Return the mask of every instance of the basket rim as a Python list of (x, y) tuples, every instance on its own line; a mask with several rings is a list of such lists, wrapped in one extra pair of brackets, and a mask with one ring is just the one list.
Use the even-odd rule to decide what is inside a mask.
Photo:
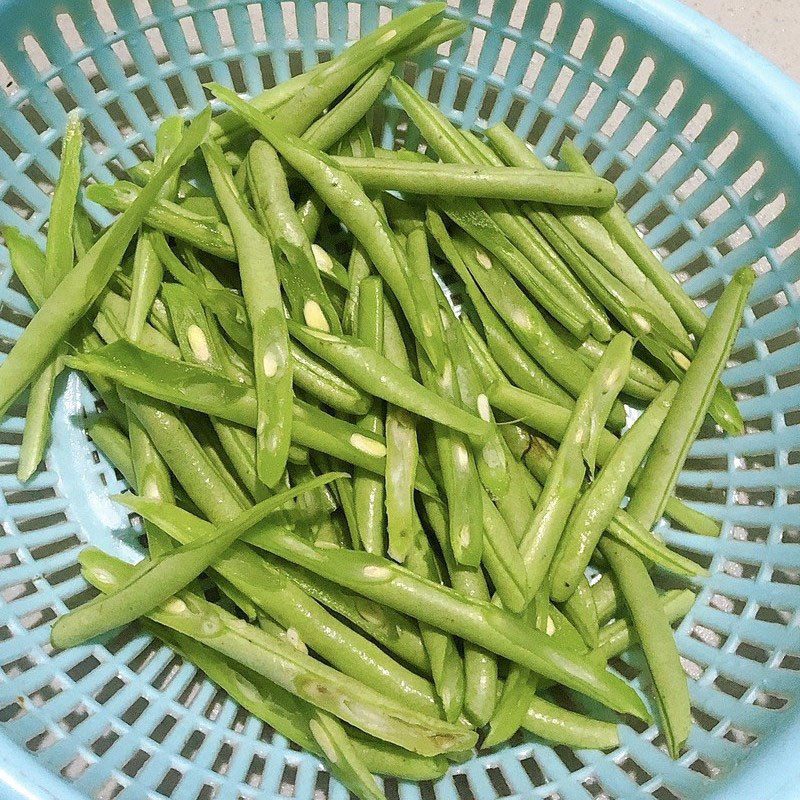
[[(785, 74), (772, 62), (716, 23), (677, 0), (593, 0), (599, 7), (631, 24), (682, 56), (686, 62), (703, 74), (748, 110), (748, 115), (800, 176), (800, 84)], [(715, 783), (706, 800), (729, 800), (733, 797), (759, 797), (763, 800), (800, 800), (800, 762), (787, 778), (787, 766), (796, 760), (796, 743), (800, 728), (800, 710), (785, 714), (781, 726), (767, 739), (760, 741), (749, 756), (725, 778)], [(5, 800), (87, 800), (67, 780), (52, 772), (0, 731), (0, 799)], [(25, 28), (29, 0), (0, 0), (0, 16), (13, 23), (6, 29), (6, 34), (17, 35)], [(70, 0), (61, 0), (61, 10), (67, 10)], [(777, 114), (782, 122), (779, 126), (772, 126)]]

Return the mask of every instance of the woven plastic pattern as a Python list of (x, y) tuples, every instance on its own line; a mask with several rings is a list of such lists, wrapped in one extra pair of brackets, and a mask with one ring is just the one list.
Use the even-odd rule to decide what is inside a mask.
[[(727, 277), (742, 264), (756, 263), (759, 275), (726, 381), (736, 392), (748, 427), (744, 437), (724, 438), (705, 428), (680, 479), (680, 494), (726, 522), (720, 540), (703, 539), (663, 526), (666, 540), (699, 558), (713, 572), (677, 635), (691, 685), (695, 726), (680, 761), (670, 762), (655, 730), (622, 729), (623, 746), (610, 754), (554, 748), (527, 738), (456, 768), (436, 785), (385, 784), (389, 800), (489, 800), (510, 796), (572, 800), (788, 797), (796, 793), (797, 698), (800, 694), (800, 346), (798, 297), (800, 200), (800, 94), (753, 54), (668, 0), (569, 0), (532, 2), (457, 0), (449, 11), (473, 22), (473, 32), (403, 75), (467, 128), (505, 119), (549, 157), (564, 134), (576, 135), (602, 173), (616, 181), (623, 203), (652, 246), (705, 307), (715, 302)], [(40, 798), (169, 798), (199, 800), (283, 796), (306, 800), (344, 800), (346, 793), (317, 763), (245, 713), (191, 667), (134, 629), (68, 652), (54, 652), (48, 642), (51, 620), (88, 596), (76, 565), (77, 552), (88, 542), (133, 559), (137, 534), (107, 496), (123, 488), (119, 478), (89, 442), (81, 426), (95, 399), (74, 374), (61, 385), (47, 467), (23, 488), (14, 478), (26, 408), (23, 400), (0, 425), (0, 796)], [(213, 0), (46, 0), (0, 2), (0, 59), (12, 77), (0, 91), (0, 221), (43, 237), (66, 112), (79, 105), (86, 119), (88, 175), (106, 182), (150, 152), (155, 125), (165, 116), (195, 111), (205, 103), (201, 83), (212, 79), (251, 94), (304, 68), (406, 7), (406, 3)], [(5, 248), (0, 251), (0, 350), (7, 352), (34, 310), (10, 272)], [(398, 109), (389, 107), (382, 122), (386, 145), (399, 131), (412, 147), (417, 139)], [(638, 681), (642, 661), (626, 656), (616, 667)]]

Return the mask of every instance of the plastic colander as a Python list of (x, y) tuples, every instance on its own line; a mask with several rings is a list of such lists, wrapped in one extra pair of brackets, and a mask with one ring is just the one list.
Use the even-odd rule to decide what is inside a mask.
[[(529, 737), (456, 767), (435, 786), (385, 782), (389, 800), (491, 800), (502, 797), (627, 800), (766, 800), (799, 797), (800, 671), (800, 313), (796, 282), (800, 273), (800, 90), (752, 51), (672, 0), (575, 0), (480, 3), (464, 0), (448, 12), (472, 22), (471, 33), (404, 75), (466, 128), (505, 119), (548, 157), (565, 133), (576, 135), (600, 172), (616, 181), (623, 204), (671, 269), (704, 305), (712, 304), (729, 274), (743, 264), (754, 263), (760, 273), (725, 381), (736, 390), (747, 426), (746, 435), (726, 439), (705, 428), (680, 479), (679, 494), (725, 522), (720, 539), (700, 538), (661, 526), (666, 540), (710, 565), (711, 574), (677, 635), (691, 687), (695, 725), (680, 760), (669, 760), (656, 730), (622, 729), (622, 746), (610, 753), (553, 748)], [(87, 542), (134, 559), (137, 538), (125, 514), (107, 498), (124, 485), (83, 432), (82, 419), (95, 401), (79, 377), (70, 374), (61, 384), (46, 468), (24, 487), (14, 478), (26, 407), (20, 402), (0, 425), (0, 723), (0, 797), (63, 800), (82, 798), (168, 798), (196, 800), (266, 797), (344, 800), (346, 793), (317, 762), (249, 716), (192, 667), (133, 628), (92, 645), (55, 653), (49, 644), (50, 622), (88, 596), (75, 561)], [(306, 67), (406, 7), (406, 3), (214, 0), (58, 0), (1, 0), (0, 58), (10, 74), (0, 96), (0, 220), (42, 237), (66, 112), (78, 105), (86, 118), (86, 173), (107, 182), (145, 154), (161, 117), (199, 109), (206, 102), (201, 83), (213, 79), (251, 94)], [(0, 319), (3, 352), (7, 352), (33, 310), (11, 273), (3, 248)], [(390, 106), (383, 121), (386, 145), (405, 118)], [(642, 661), (632, 656), (616, 664), (626, 675), (639, 676)]]

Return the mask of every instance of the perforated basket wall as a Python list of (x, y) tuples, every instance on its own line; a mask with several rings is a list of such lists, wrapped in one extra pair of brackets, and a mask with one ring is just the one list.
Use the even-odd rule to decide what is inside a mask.
[[(725, 381), (736, 391), (748, 427), (744, 437), (723, 439), (710, 427), (704, 431), (680, 480), (680, 494), (726, 522), (720, 540), (703, 539), (664, 527), (664, 537), (710, 566), (712, 575), (677, 635), (690, 681), (696, 725), (680, 761), (670, 762), (655, 731), (623, 729), (623, 746), (613, 753), (575, 752), (526, 739), (457, 767), (435, 786), (386, 783), (389, 799), (489, 800), (509, 796), (587, 800), (591, 798), (785, 798), (796, 795), (798, 708), (800, 689), (800, 529), (800, 347), (798, 299), (800, 200), (800, 91), (744, 47), (669, 0), (577, 0), (481, 3), (457, 0), (450, 12), (474, 22), (472, 33), (405, 75), (464, 127), (505, 119), (548, 156), (566, 131), (588, 148), (598, 170), (617, 182), (623, 204), (668, 265), (704, 306), (715, 301), (727, 276), (744, 263), (755, 263), (760, 273)], [(87, 541), (131, 558), (136, 540), (125, 515), (107, 499), (123, 485), (82, 431), (82, 417), (95, 400), (74, 374), (61, 384), (47, 469), (23, 488), (14, 477), (26, 407), (20, 402), (0, 425), (0, 723), (0, 796), (42, 798), (250, 798), (255, 797), (344, 798), (345, 792), (309, 757), (244, 713), (192, 667), (132, 629), (95, 645), (54, 653), (48, 642), (50, 621), (87, 597), (75, 558)], [(250, 94), (315, 63), (407, 4), (219, 0), (109, 0), (3, 0), (0, 4), (0, 59), (9, 73), (0, 96), (0, 220), (40, 236), (46, 232), (49, 196), (67, 110), (82, 107), (88, 139), (87, 174), (107, 182), (146, 153), (160, 118), (205, 104), (201, 83), (213, 79)], [(33, 311), (7, 265), (5, 248), (0, 251), (0, 336), (6, 353)], [(404, 118), (390, 107), (383, 128), (387, 145)], [(625, 674), (638, 675), (641, 662), (629, 657), (617, 665)]]

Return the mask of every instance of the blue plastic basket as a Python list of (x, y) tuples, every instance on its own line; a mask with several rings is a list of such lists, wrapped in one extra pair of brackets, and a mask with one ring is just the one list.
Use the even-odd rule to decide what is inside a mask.
[[(565, 0), (546, 2), (457, 0), (449, 12), (472, 21), (472, 33), (405, 75), (464, 127), (506, 119), (548, 156), (566, 130), (588, 148), (598, 169), (616, 181), (623, 203), (670, 268), (704, 304), (713, 303), (727, 277), (742, 264), (755, 263), (760, 273), (725, 381), (736, 390), (747, 425), (746, 435), (729, 439), (705, 429), (679, 482), (682, 495), (726, 522), (719, 541), (661, 528), (667, 540), (709, 562), (712, 574), (677, 635), (691, 684), (695, 721), (687, 750), (677, 763), (669, 760), (655, 731), (622, 730), (623, 746), (610, 754), (554, 748), (530, 738), (457, 767), (433, 787), (386, 782), (390, 799), (489, 800), (496, 798), (758, 800), (797, 797), (800, 684), (800, 344), (797, 281), (800, 274), (800, 89), (739, 42), (671, 0)], [(0, 796), (7, 798), (170, 798), (200, 800), (278, 796), (343, 800), (347, 794), (309, 757), (247, 715), (191, 667), (134, 629), (68, 652), (53, 652), (48, 642), (50, 621), (82, 600), (86, 589), (76, 566), (77, 551), (89, 542), (131, 559), (136, 550), (126, 515), (107, 498), (123, 485), (83, 432), (81, 418), (95, 400), (74, 374), (61, 385), (47, 467), (23, 488), (14, 478), (25, 404), (0, 423), (0, 591)], [(88, 125), (87, 174), (104, 182), (141, 157), (161, 117), (200, 108), (206, 101), (200, 84), (212, 79), (250, 93), (306, 67), (408, 5), (402, 2), (187, 0), (37, 0), (1, 0), (0, 59), (11, 74), (0, 98), (0, 220), (40, 236), (45, 226), (66, 111), (80, 105)], [(6, 352), (33, 310), (9, 269), (2, 249), (0, 335)], [(385, 143), (391, 143), (401, 114), (389, 107), (385, 120)]]

